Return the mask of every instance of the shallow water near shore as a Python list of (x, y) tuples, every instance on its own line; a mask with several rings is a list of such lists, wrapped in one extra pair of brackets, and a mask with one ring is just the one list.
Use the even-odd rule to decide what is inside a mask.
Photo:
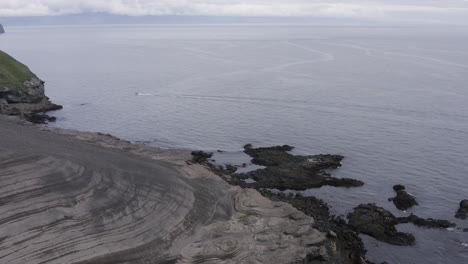
[[(374, 202), (398, 215), (414, 213), (420, 216), (446, 219), (468, 229), (468, 220), (461, 221), (453, 217), (461, 199), (468, 199), (468, 88), (468, 28), (426, 27), (415, 28), (366, 27), (244, 26), (100, 26), (95, 27), (42, 27), (8, 28), (8, 33), (0, 37), (0, 48), (25, 63), (46, 82), (46, 91), (52, 101), (64, 105), (64, 109), (55, 113), (59, 120), (53, 126), (114, 134), (125, 139), (165, 148), (183, 148), (237, 152), (247, 143), (262, 146), (285, 144), (296, 146), (294, 153), (301, 154), (333, 153), (346, 156), (342, 168), (332, 171), (335, 176), (359, 179), (367, 183), (363, 187), (350, 189), (327, 187), (303, 192), (322, 198), (333, 207), (332, 212), (344, 215), (360, 203)], [(398, 247), (385, 244), (364, 235), (369, 257), (376, 262), (403, 263), (468, 263), (468, 234), (456, 230), (435, 230), (400, 224), (399, 230), (415, 233), (417, 245), (413, 247)], [(395, 196), (391, 186), (398, 183), (405, 185), (408, 192), (415, 195), (420, 205), (400, 213), (387, 198)]]

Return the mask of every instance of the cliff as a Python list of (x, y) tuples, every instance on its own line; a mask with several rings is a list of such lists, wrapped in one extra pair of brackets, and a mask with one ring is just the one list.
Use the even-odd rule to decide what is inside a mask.
[(44, 82), (38, 78), (35, 74), (31, 72), (29, 68), (4, 52), (0, 50), (0, 114), (27, 116), (41, 112), (44, 112), (63, 108), (61, 106), (51, 103), (45, 93)]
[(45, 97), (44, 90), (44, 82), (39, 79), (35, 74), (30, 71), (28, 67), (21, 63), (2, 51), (0, 51), (0, 98), (4, 99), (9, 103), (36, 103), (40, 101)]
[(0, 34), (5, 33), (5, 31), (1, 23), (0, 25)]

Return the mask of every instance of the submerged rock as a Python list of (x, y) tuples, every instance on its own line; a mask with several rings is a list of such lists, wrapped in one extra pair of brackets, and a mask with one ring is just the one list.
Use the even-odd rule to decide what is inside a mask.
[(460, 202), (459, 208), (455, 215), (456, 218), (462, 219), (466, 219), (468, 215), (468, 200), (465, 199)]
[(409, 215), (411, 216), (405, 217), (401, 217), (397, 218), (397, 222), (400, 223), (412, 223), (417, 226), (423, 227), (434, 228), (447, 228), (456, 226), (457, 225), (446, 220), (433, 219), (431, 218), (425, 219), (417, 216), (413, 214)]
[[(363, 182), (354, 179), (333, 177), (324, 170), (337, 168), (341, 166), (341, 160), (345, 157), (338, 155), (326, 155), (298, 156), (287, 153), (294, 148), (288, 145), (278, 146), (263, 148), (253, 148), (249, 143), (245, 148), (244, 152), (252, 158), (252, 163), (256, 165), (266, 166), (266, 168), (240, 174), (233, 175), (232, 179), (232, 183), (245, 187), (262, 188), (268, 188), (282, 190), (302, 190), (324, 186), (349, 187), (363, 186)], [(244, 180), (249, 178), (256, 181), (248, 184)]]
[(391, 213), (383, 208), (379, 207), (374, 204), (362, 204), (355, 208), (353, 212), (348, 215), (349, 225), (352, 226), (355, 231), (371, 236), (380, 241), (395, 245), (404, 246), (413, 245), (415, 242), (415, 237), (411, 234), (396, 231), (395, 225), (398, 224), (398, 219)]
[(406, 210), (410, 208), (415, 205), (419, 205), (418, 204), (415, 198), (415, 197), (409, 194), (405, 191), (405, 187), (402, 185), (396, 185), (392, 187), (397, 194), (396, 197), (388, 199), (391, 201), (393, 201), (394, 205), (400, 210)]

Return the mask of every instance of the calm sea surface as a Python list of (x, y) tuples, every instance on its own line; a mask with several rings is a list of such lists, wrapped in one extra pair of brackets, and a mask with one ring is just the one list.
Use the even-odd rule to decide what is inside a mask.
[[(414, 213), (420, 216), (446, 219), (468, 229), (468, 220), (460, 221), (453, 217), (461, 199), (468, 199), (468, 28), (321, 27), (249, 26), (99, 26), (95, 27), (42, 27), (6, 28), (8, 33), (0, 36), (0, 48), (25, 63), (46, 82), (46, 91), (53, 101), (64, 105), (64, 109), (55, 113), (59, 120), (53, 126), (108, 133), (130, 140), (166, 148), (183, 148), (213, 150), (240, 151), (246, 142), (261, 146), (288, 144), (296, 146), (296, 152), (304, 154), (333, 153), (345, 155), (344, 167), (332, 172), (338, 176), (360, 179), (366, 183), (365, 187), (348, 189), (329, 187), (305, 192), (322, 198), (332, 205), (334, 214), (345, 214), (360, 203), (374, 202), (398, 215)], [(412, 247), (390, 246), (363, 235), (372, 260), (393, 263), (468, 263), (468, 234), (457, 230), (441, 230), (418, 228), (411, 225), (399, 225), (398, 229), (416, 234), (417, 244)], [(394, 196), (392, 184), (405, 184), (408, 191), (417, 197), (419, 205), (405, 213), (397, 211), (387, 198)]]

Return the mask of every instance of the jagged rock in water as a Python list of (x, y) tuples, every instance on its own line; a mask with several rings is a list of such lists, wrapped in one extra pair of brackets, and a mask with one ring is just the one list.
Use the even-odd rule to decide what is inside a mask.
[(374, 204), (362, 204), (355, 208), (353, 212), (348, 215), (349, 223), (356, 231), (373, 237), (380, 241), (386, 242), (390, 244), (404, 246), (413, 245), (415, 242), (415, 237), (411, 234), (396, 231), (395, 225), (398, 224), (398, 219), (391, 213), (383, 208), (379, 207)]
[(468, 200), (462, 200), (460, 203), (459, 208), (455, 215), (456, 218), (462, 219), (466, 219), (468, 215)]
[(5, 33), (4, 26), (3, 28), (2, 24), (0, 24), (0, 34), (1, 34)]
[(418, 205), (418, 203), (415, 198), (415, 197), (409, 194), (405, 191), (405, 186), (401, 185), (396, 185), (392, 187), (397, 194), (396, 197), (390, 198), (389, 197), (389, 201), (393, 201), (394, 205), (400, 210), (406, 210), (410, 208), (415, 205)]
[[(354, 179), (344, 178), (335, 178), (324, 170), (341, 167), (341, 160), (345, 157), (338, 155), (324, 155), (298, 156), (287, 153), (294, 148), (287, 145), (264, 148), (254, 148), (249, 144), (245, 146), (245, 153), (252, 157), (252, 163), (257, 165), (266, 166), (266, 168), (253, 171), (247, 173), (235, 174), (233, 175), (231, 183), (246, 187), (259, 189), (260, 188), (269, 188), (283, 190), (302, 190), (324, 186), (351, 187), (363, 186), (363, 182)], [(246, 183), (244, 179), (252, 179), (256, 182)]]
[(426, 219), (419, 217), (413, 214), (409, 215), (411, 216), (405, 217), (398, 217), (397, 220), (398, 223), (412, 223), (417, 226), (423, 227), (434, 228), (447, 228), (456, 226), (457, 225), (446, 220), (434, 219), (430, 218)]

